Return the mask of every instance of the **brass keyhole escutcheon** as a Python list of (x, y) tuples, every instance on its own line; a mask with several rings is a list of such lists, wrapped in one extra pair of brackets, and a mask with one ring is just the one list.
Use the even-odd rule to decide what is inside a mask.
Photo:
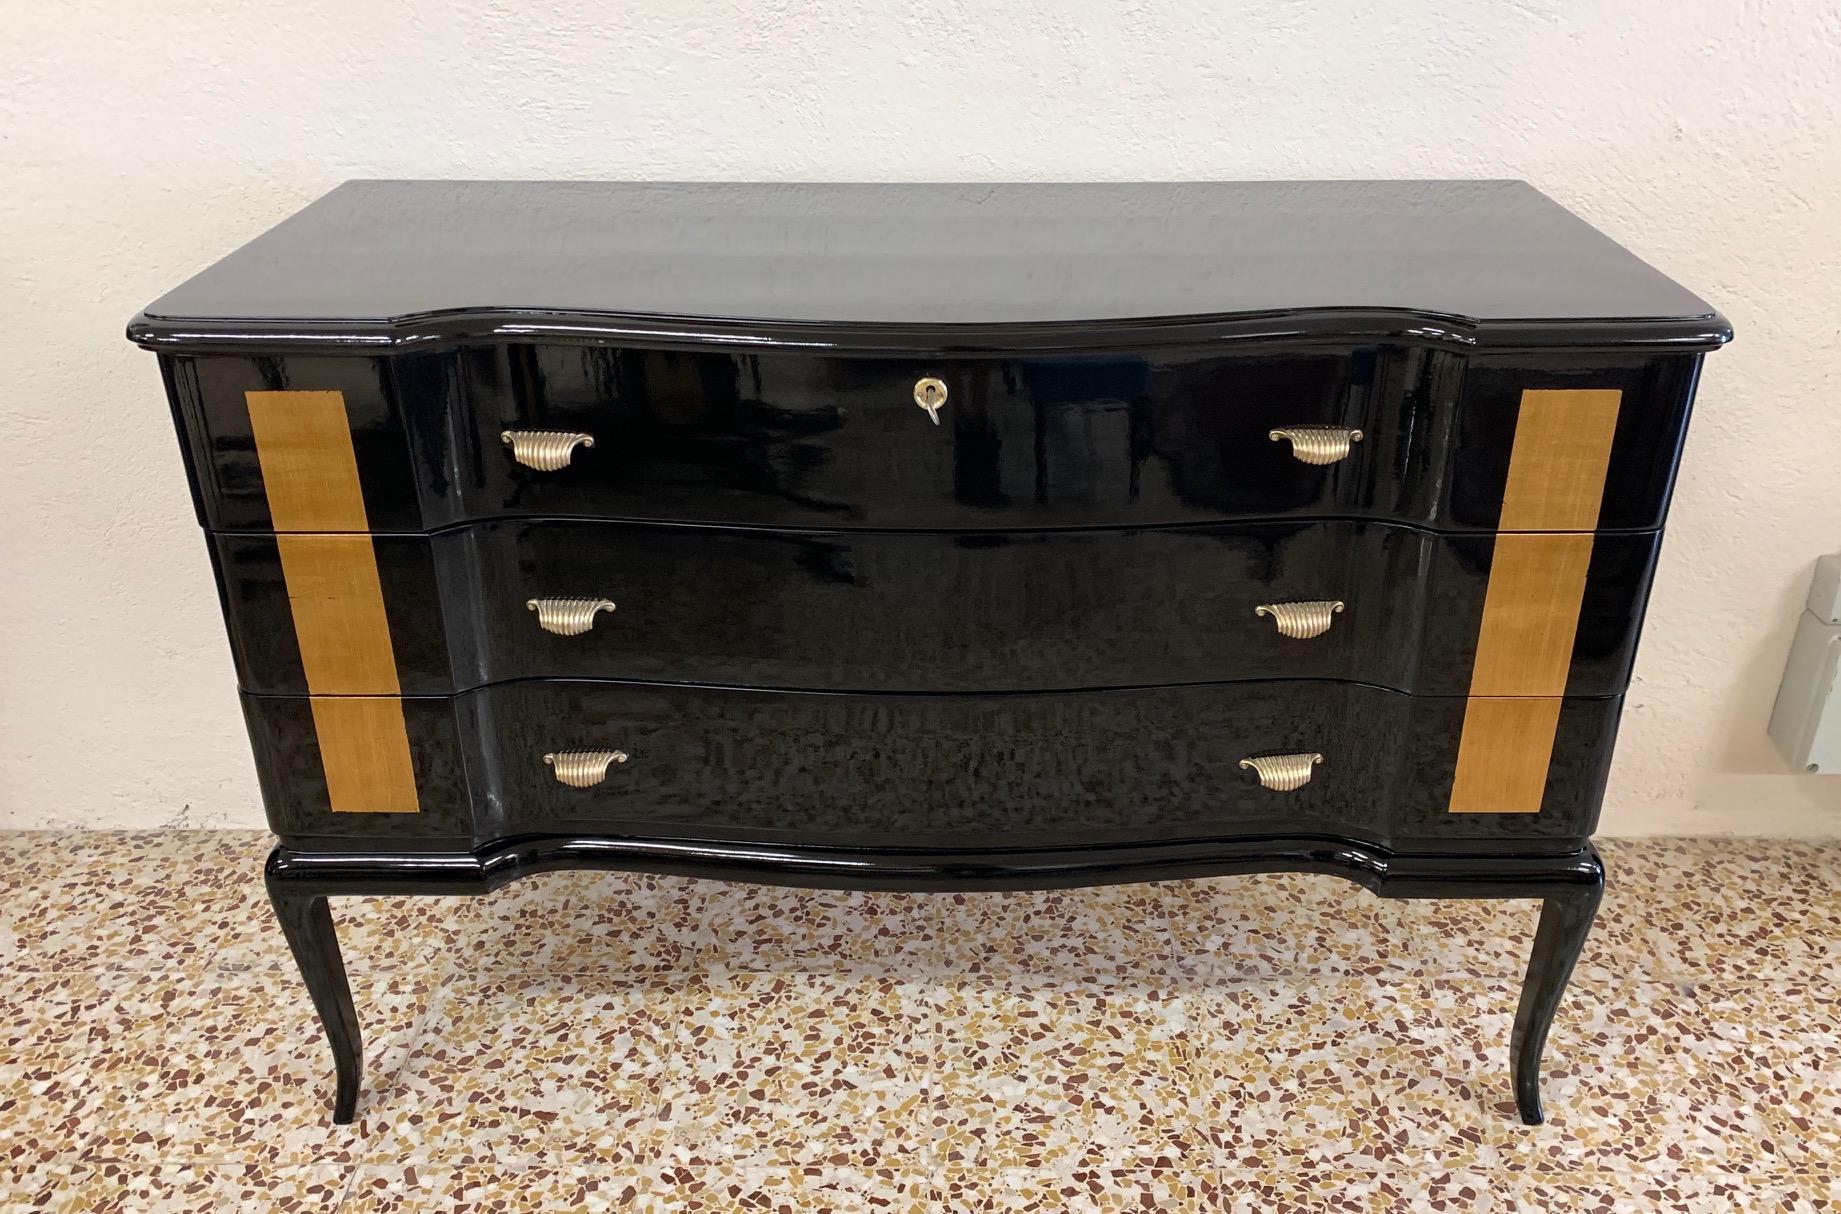
[(914, 398), (916, 405), (926, 411), (932, 421), (936, 426), (940, 424), (939, 409), (947, 402), (948, 390), (944, 382), (937, 378), (927, 377), (917, 381), (914, 387)]

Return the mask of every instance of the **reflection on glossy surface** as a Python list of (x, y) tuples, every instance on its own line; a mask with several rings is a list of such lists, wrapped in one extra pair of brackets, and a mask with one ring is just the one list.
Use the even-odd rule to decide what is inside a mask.
[[(171, 360), (169, 371), (206, 522), (223, 530), (272, 529), (243, 397), (246, 390), (332, 388), (345, 394), (371, 529), (416, 532), (504, 516), (572, 516), (767, 526), (977, 529), (1137, 526), (1285, 517), (1385, 518), (1451, 529), (1492, 530), (1498, 522), (1520, 395), (1526, 386), (1616, 389), (1624, 394), (1599, 527), (1642, 530), (1660, 525), (1693, 387), (1699, 356), (1554, 355), (1462, 356), (1408, 346), (1270, 347), (1234, 358), (1176, 350), (1121, 357), (903, 360), (597, 347), (495, 347), (384, 359), (196, 357)], [(1364, 431), (1346, 458), (1324, 467), (1299, 463), (1267, 436), (1275, 427), (1339, 425)], [(508, 429), (606, 435), (553, 472), (521, 467), (500, 437)], [(928, 375), (951, 385), (938, 427), (911, 400), (914, 380)]]
[[(819, 694), (575, 681), (509, 684), (450, 697), (405, 701), (423, 815), (329, 813), (305, 697), (243, 697), (272, 823), (283, 838), (432, 838), (485, 840), (528, 832), (609, 831), (634, 835), (878, 847), (1088, 846), (1277, 833), (1325, 834), (1416, 851), (1464, 850), (1490, 839), (1551, 852), (1581, 845), (1594, 823), (1621, 698), (1569, 698), (1563, 708), (1543, 807), (1539, 814), (1450, 814), (1446, 811), (1465, 703), (1462, 697), (1412, 697), (1356, 684), (1294, 681), (999, 696)], [(1307, 785), (1289, 793), (1262, 788), (1239, 764), (1250, 755), (1321, 752), (1326, 760)], [(617, 752), (630, 756), (591, 789), (561, 786), (543, 756), (563, 751)]]
[[(481, 524), (432, 537), (379, 537), (375, 542), (401, 687), (410, 694), (432, 694), (513, 679), (587, 677), (806, 689), (989, 692), (1274, 678), (1337, 678), (1432, 695), (1467, 693), (1495, 542), (1491, 536), (1436, 533), (1373, 522), (1290, 522), (1147, 530), (965, 533), (793, 532), (537, 521)], [(306, 690), (274, 538), (225, 534), (213, 542), (241, 678), (247, 691), (295, 694)], [(1626, 684), (1659, 536), (1637, 532), (1597, 538), (1570, 662), (1569, 694), (1614, 695)], [(1345, 604), (1308, 640), (1287, 635), (1263, 614), (1295, 611), (1325, 596)], [(574, 615), (551, 609), (563, 631), (542, 624), (530, 604), (579, 604)], [(607, 599), (568, 597), (583, 588), (606, 590)], [(590, 623), (589, 614), (616, 600), (620, 607)]]
[[(921, 362), (511, 346), (468, 353), (463, 364), (480, 444), (460, 462), (479, 469), (478, 481), (462, 486), (454, 518), (517, 514), (614, 516), (775, 525), (954, 527), (980, 524), (1110, 525), (1200, 511), (1222, 516), (1298, 511), (1332, 494), (1358, 501), (1374, 491), (1355, 461), (1332, 471), (1301, 467), (1264, 437), (1274, 424), (1332, 424), (1388, 408), (1377, 396), (1377, 355), (1298, 351), (1228, 360), (1187, 357)], [(502, 425), (599, 431), (615, 437), (559, 474), (539, 478), (507, 464), (484, 442)], [(912, 405), (912, 383), (929, 377), (946, 384), (951, 402), (937, 426)], [(1388, 389), (1394, 421), (1373, 422), (1386, 436), (1376, 455), (1384, 459), (1402, 430), (1397, 386)], [(1404, 354), (1389, 383), (1429, 371), (1429, 355)]]
[(1589, 322), (1600, 340), (1620, 323), (1649, 340), (1719, 341), (1726, 327), (1707, 305), (1524, 183), (1503, 181), (1380, 181), (1033, 184), (839, 184), (353, 181), (150, 306), (131, 331), (137, 340), (195, 344), (228, 334), (277, 347), (321, 331), (378, 341), (450, 339), (468, 333), (561, 342), (636, 317), (660, 337), (720, 329), (723, 317), (768, 322), (728, 329), (798, 343), (980, 341), (1015, 349), (1030, 326), (1068, 326), (1059, 341), (1115, 340), (1125, 325), (1175, 318), (1246, 316), (1267, 332), (1299, 332), (1327, 322), (1345, 332), (1379, 310), (1393, 329), (1455, 344), (1532, 332), (1548, 344)]

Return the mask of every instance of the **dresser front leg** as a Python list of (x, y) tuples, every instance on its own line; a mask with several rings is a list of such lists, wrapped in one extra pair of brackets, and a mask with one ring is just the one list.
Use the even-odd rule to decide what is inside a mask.
[(1540, 1089), (1540, 1063), (1555, 1012), (1594, 921), (1603, 891), (1603, 869), (1598, 865), (1595, 880), (1579, 883), (1543, 897), (1539, 922), (1513, 1028), (1511, 1043), (1511, 1064), (1519, 1116), (1526, 1125), (1538, 1125), (1545, 1121)]
[(362, 1057), (362, 1038), (326, 895), (299, 887), (285, 877), (278, 876), (271, 865), (266, 881), (271, 903), (312, 998), (334, 1056), (336, 1079), (333, 1122), (348, 1125), (354, 1118), (360, 1084)]

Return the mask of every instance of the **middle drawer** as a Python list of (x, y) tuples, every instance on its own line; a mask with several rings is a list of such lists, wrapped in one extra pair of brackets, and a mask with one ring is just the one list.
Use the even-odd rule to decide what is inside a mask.
[[(964, 693), (1102, 688), (1277, 678), (1326, 678), (1363, 682), (1416, 694), (1467, 694), (1488, 579), (1498, 547), (1523, 537), (1436, 533), (1398, 524), (1358, 521), (1255, 523), (1129, 530), (976, 533), (780, 531), (544, 520), (480, 523), (429, 535), (348, 536), (332, 540), (374, 548), (390, 657), (403, 695), (444, 694), (502, 681), (535, 678), (596, 678), (794, 689)], [(213, 550), (242, 686), (254, 693), (371, 694), (379, 687), (308, 686), (293, 613), (312, 609), (286, 581), (275, 535), (217, 533)], [(1593, 546), (1565, 694), (1607, 696), (1624, 690), (1657, 545), (1656, 532), (1580, 537)]]

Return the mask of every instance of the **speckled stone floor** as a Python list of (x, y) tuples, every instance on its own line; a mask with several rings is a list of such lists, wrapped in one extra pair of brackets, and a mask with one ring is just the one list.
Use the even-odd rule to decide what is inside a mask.
[(1531, 1130), (1513, 1120), (1504, 1043), (1535, 912), (1527, 902), (1384, 902), (1329, 877), (1258, 877), (1043, 894), (905, 895), (796, 891), (605, 874), (543, 876), (479, 900), (369, 899), (336, 903), (366, 1035), (366, 1087), (355, 1126), (329, 1125), (330, 1062), (258, 881), (268, 839), (250, 831), (0, 835), (0, 1207), (63, 1210), (950, 1211), (1825, 1210), (1841, 1204), (1841, 846), (1737, 840), (1610, 842), (1606, 905), (1548, 1051), (1549, 1125)]

